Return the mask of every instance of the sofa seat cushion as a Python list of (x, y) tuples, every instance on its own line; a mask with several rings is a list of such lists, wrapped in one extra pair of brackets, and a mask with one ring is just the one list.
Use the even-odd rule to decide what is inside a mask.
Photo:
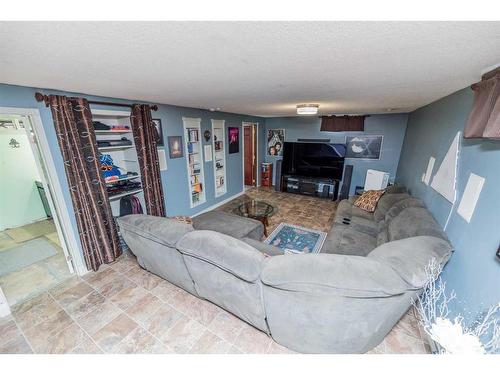
[(244, 280), (250, 282), (255, 282), (259, 277), (261, 270), (261, 264), (265, 257), (261, 252), (240, 240), (224, 234), (212, 231), (204, 230), (197, 230), (186, 235), (177, 243), (177, 249), (185, 256), (193, 257), (211, 264)]
[(388, 237), (389, 241), (394, 241), (411, 237), (422, 236), (432, 236), (440, 238), (447, 241), (448, 239), (444, 231), (434, 219), (431, 213), (427, 209), (420, 207), (410, 207), (403, 210), (388, 223)]
[(180, 222), (174, 219), (140, 214), (134, 214), (116, 218), (121, 231), (128, 231), (151, 240), (174, 248), (176, 244), (186, 233), (193, 231), (193, 227), (188, 224)]
[(259, 240), (262, 238), (264, 230), (262, 223), (256, 220), (221, 211), (210, 211), (193, 218), (193, 227), (197, 230), (210, 230), (225, 234), (235, 238), (240, 238), (247, 237)]
[(339, 254), (365, 256), (376, 247), (377, 241), (376, 234), (371, 234), (360, 231), (360, 227), (354, 224), (348, 225), (335, 223), (326, 238), (325, 242), (320, 253)]
[(418, 289), (423, 287), (427, 280), (426, 268), (434, 257), (439, 265), (444, 265), (450, 256), (452, 249), (451, 245), (446, 241), (440, 238), (428, 236), (418, 236), (389, 242), (382, 245), (373, 250), (367, 257), (388, 265), (394, 270), (410, 285), (414, 288)]
[(335, 218), (341, 222), (343, 218), (348, 218), (357, 217), (372, 221), (373, 221), (373, 213), (368, 212), (357, 207), (353, 205), (353, 204), (357, 197), (352, 197), (348, 199), (340, 201), (336, 208)]
[(261, 276), (262, 283), (275, 288), (295, 292), (301, 292), (316, 295), (334, 295), (352, 297), (386, 297), (404, 293), (407, 289), (407, 285), (394, 270), (384, 264), (372, 259), (342, 255), (320, 254), (305, 254), (303, 255), (289, 255), (267, 258), (264, 264)]

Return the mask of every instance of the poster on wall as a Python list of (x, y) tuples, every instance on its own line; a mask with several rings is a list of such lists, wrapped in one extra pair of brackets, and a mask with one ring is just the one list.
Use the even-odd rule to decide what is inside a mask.
[(168, 136), (169, 150), (169, 156), (171, 159), (184, 157), (183, 156), (183, 152), (182, 137), (180, 136)]
[(373, 160), (380, 159), (381, 152), (383, 139), (383, 135), (361, 135), (359, 136), (346, 136), (346, 143), (347, 147), (346, 154), (346, 158), (365, 159), (371, 159)]
[(238, 153), (239, 153), (239, 128), (237, 127), (229, 127), (228, 130), (228, 145), (229, 143), (228, 150), (229, 154)]
[(157, 146), (164, 146), (163, 134), (161, 122), (161, 119), (152, 119), (153, 122), (156, 130), (156, 136)]
[(267, 156), (283, 156), (283, 148), (285, 140), (285, 129), (269, 129), (267, 135)]

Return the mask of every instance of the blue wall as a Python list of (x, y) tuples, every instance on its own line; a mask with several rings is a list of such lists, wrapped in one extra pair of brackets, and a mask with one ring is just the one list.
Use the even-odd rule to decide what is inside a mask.
[[(457, 294), (457, 299), (452, 305), (452, 314), (462, 313), (467, 319), (471, 319), (479, 312), (500, 301), (500, 262), (494, 257), (500, 241), (500, 200), (499, 196), (500, 178), (500, 141), (462, 139), (459, 160), (458, 173), (457, 200), (446, 231), (455, 249), (454, 253), (444, 271), (443, 276), (449, 290), (454, 289)], [(456, 133), (463, 130), (472, 106), (473, 97), (472, 90), (466, 88), (410, 113), (406, 135), (397, 174), (397, 181), (407, 186), (412, 194), (424, 200), (428, 207), (440, 224), (444, 226), (453, 205), (430, 187), (421, 182), (421, 176), (425, 172), (430, 155), (436, 157), (435, 173)], [(469, 176), (472, 172), (486, 179), (471, 222), (467, 223), (456, 211)]]
[[(292, 117), (270, 118), (266, 119), (266, 129), (274, 129), (285, 128), (285, 141), (295, 142), (298, 138), (321, 139), (330, 139), (332, 143), (344, 143), (346, 135), (372, 134), (384, 136), (380, 160), (368, 160), (346, 159), (345, 164), (349, 164), (354, 166), (350, 194), (354, 194), (355, 186), (363, 186), (367, 169), (375, 169), (385, 171), (390, 173), (390, 182), (395, 179), (400, 154), (405, 134), (408, 114), (385, 114), (383, 115), (371, 115), (365, 119), (365, 132), (320, 132), (320, 126), (321, 120), (317, 117)], [(266, 162), (274, 162), (278, 157), (266, 156)]]
[[(212, 162), (204, 163), (206, 196), (206, 202), (192, 209), (190, 207), (187, 185), (188, 178), (185, 158), (171, 159), (167, 158), (168, 170), (162, 172), (162, 180), (166, 205), (167, 215), (193, 215), (242, 191), (243, 182), (242, 161), (242, 132), (240, 129), (240, 153), (227, 155), (227, 182), (228, 192), (224, 195), (215, 199), (215, 186)], [(132, 101), (73, 93), (11, 85), (0, 84), (0, 107), (33, 108), (39, 109), (45, 132), (49, 143), (56, 168), (59, 172), (61, 186), (67, 206), (70, 207), (70, 216), (76, 233), (76, 224), (61, 154), (57, 141), (50, 109), (46, 108), (44, 103), (38, 103), (34, 98), (35, 92), (40, 91), (46, 94), (54, 94), (72, 96), (83, 96), (92, 100), (109, 101), (123, 103), (132, 103)], [(190, 117), (201, 118), (201, 134), (207, 129), (211, 131), (211, 119), (218, 119), (225, 120), (226, 132), (228, 127), (242, 127), (242, 122), (259, 122), (259, 160), (263, 160), (263, 148), (264, 138), (265, 118), (221, 112), (211, 112), (207, 110), (160, 104), (158, 104), (159, 110), (153, 113), (153, 118), (160, 118), (162, 122), (163, 134), (167, 146), (167, 136), (183, 135), (183, 128), (182, 117)], [(124, 109), (120, 107), (96, 106), (94, 108), (107, 109)], [(165, 145), (165, 151), (168, 156), (168, 147)], [(203, 139), (203, 144), (210, 144)]]

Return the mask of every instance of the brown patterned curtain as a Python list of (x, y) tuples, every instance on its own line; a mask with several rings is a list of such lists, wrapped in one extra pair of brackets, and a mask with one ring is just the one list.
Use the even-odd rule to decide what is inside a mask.
[(322, 116), (320, 131), (340, 132), (349, 131), (364, 131), (364, 121), (366, 116), (346, 116)]
[(147, 214), (161, 217), (165, 216), (164, 199), (157, 150), (156, 129), (152, 120), (150, 105), (143, 105), (136, 104), (132, 105), (131, 121), (135, 144), (137, 152), (144, 194)]
[(474, 93), (474, 100), (472, 109), (468, 119), (464, 132), (464, 138), (487, 138), (500, 139), (500, 67), (482, 76), (481, 81), (471, 86)]
[(90, 109), (87, 100), (82, 98), (69, 98), (62, 96), (50, 95), (48, 101), (51, 110), (60, 148), (62, 153), (80, 238), (82, 245), (87, 269), (97, 271), (101, 264), (113, 262), (121, 253), (119, 242), (103, 177), (100, 168), (99, 157)]

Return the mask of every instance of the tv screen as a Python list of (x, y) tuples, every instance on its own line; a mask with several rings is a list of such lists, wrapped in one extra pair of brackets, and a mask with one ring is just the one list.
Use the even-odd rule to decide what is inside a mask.
[(346, 144), (326, 143), (287, 142), (284, 145), (282, 167), (282, 174), (312, 177), (317, 177), (341, 180), (343, 174), (344, 160), (346, 152)]

